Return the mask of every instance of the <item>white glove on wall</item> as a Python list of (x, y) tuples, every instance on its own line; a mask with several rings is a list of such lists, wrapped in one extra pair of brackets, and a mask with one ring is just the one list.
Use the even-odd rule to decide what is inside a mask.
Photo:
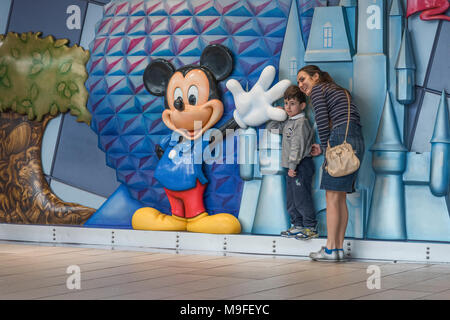
[(233, 114), (235, 121), (243, 130), (249, 126), (256, 127), (261, 125), (270, 120), (283, 121), (287, 118), (286, 112), (281, 109), (273, 107), (272, 103), (282, 97), (285, 91), (292, 83), (288, 80), (284, 80), (280, 81), (270, 89), (269, 88), (275, 78), (276, 72), (274, 66), (267, 66), (262, 72), (257, 82), (249, 92), (244, 91), (242, 87), (238, 81), (233, 79), (227, 81), (226, 85), (233, 96), (236, 108)]

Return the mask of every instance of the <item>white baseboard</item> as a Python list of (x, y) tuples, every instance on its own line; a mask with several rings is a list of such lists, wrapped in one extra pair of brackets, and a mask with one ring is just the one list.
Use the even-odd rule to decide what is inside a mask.
[[(302, 258), (308, 257), (310, 252), (317, 251), (326, 243), (326, 239), (322, 238), (304, 241), (276, 236), (238, 234), (226, 235), (161, 231), (149, 231), (58, 226), (34, 225), (0, 224), (0, 240), (10, 241), (31, 242), (60, 245), (77, 245), (93, 247), (99, 247), (140, 249), (153, 249), (170, 250), (178, 252), (196, 252), (229, 254), (259, 254), (275, 256), (290, 256)], [(351, 259), (405, 262), (436, 263), (450, 263), (450, 243), (390, 241), (379, 241), (352, 239), (345, 239), (344, 248), (347, 256)]]

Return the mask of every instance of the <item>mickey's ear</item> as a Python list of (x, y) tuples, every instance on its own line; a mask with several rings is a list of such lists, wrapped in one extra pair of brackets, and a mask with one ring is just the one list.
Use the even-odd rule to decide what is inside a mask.
[(209, 69), (214, 75), (217, 81), (225, 80), (231, 73), (233, 69), (233, 61), (232, 52), (226, 47), (222, 45), (216, 44), (207, 46), (203, 52), (200, 59), (200, 65), (205, 67)]
[(144, 84), (148, 92), (154, 95), (159, 96), (164, 96), (165, 92), (169, 80), (175, 71), (174, 67), (169, 61), (162, 59), (156, 59), (151, 62), (146, 68), (144, 72), (143, 79)]

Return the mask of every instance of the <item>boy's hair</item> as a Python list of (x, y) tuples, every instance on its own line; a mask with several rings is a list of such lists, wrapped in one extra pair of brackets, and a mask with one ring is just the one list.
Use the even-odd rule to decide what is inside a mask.
[(300, 103), (306, 102), (306, 97), (305, 95), (300, 89), (297, 85), (292, 85), (288, 87), (284, 93), (284, 99), (287, 100), (291, 99), (295, 99)]

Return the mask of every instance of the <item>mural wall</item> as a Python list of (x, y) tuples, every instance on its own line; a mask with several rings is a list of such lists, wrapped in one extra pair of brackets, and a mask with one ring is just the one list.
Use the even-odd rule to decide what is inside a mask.
[[(149, 206), (170, 215), (170, 204), (162, 187), (154, 176), (158, 159), (154, 149), (170, 131), (161, 120), (165, 99), (150, 94), (145, 90), (142, 78), (146, 66), (157, 57), (167, 59), (177, 68), (192, 63), (197, 64), (205, 47), (210, 44), (222, 44), (233, 53), (234, 67), (229, 79), (235, 79), (248, 91), (254, 86), (266, 66), (274, 65), (278, 72), (276, 79), (289, 79), (295, 83), (297, 70), (306, 64), (315, 64), (328, 71), (339, 84), (349, 89), (360, 109), (367, 151), (359, 174), (357, 192), (348, 196), (350, 215), (347, 237), (372, 239), (450, 241), (449, 154), (450, 135), (449, 120), (450, 65), (448, 59), (450, 32), (446, 2), (435, 1), (439, 14), (427, 14), (431, 8), (417, 6), (416, 1), (388, 0), (352, 0), (330, 1), (323, 0), (235, 1), (230, 0), (152, 1), (136, 0), (112, 2), (71, 0), (55, 1), (7, 0), (0, 4), (0, 33), (36, 31), (59, 38), (66, 38), (90, 51), (86, 88), (89, 93), (87, 107), (93, 117), (89, 128), (67, 113), (49, 121), (42, 145), (42, 169), (53, 192), (66, 201), (79, 203), (97, 210), (83, 225), (87, 227), (132, 228), (131, 219), (136, 210)], [(202, 166), (209, 183), (205, 193), (205, 207), (211, 215), (227, 211), (239, 220), (244, 233), (277, 234), (289, 224), (284, 206), (283, 178), (279, 161), (279, 143), (272, 141), (269, 145), (258, 133), (261, 126), (228, 136), (224, 145), (233, 155), (233, 163), (216, 163)], [(325, 193), (318, 188), (321, 175), (315, 174), (314, 199), (319, 221), (319, 233), (326, 236)], [(219, 87), (224, 107), (224, 115), (217, 128), (231, 119), (236, 105), (224, 82)], [(323, 157), (315, 157), (316, 173), (323, 161)], [(256, 159), (254, 163), (246, 162), (244, 155)], [(309, 120), (314, 123), (313, 114), (309, 108)]]

